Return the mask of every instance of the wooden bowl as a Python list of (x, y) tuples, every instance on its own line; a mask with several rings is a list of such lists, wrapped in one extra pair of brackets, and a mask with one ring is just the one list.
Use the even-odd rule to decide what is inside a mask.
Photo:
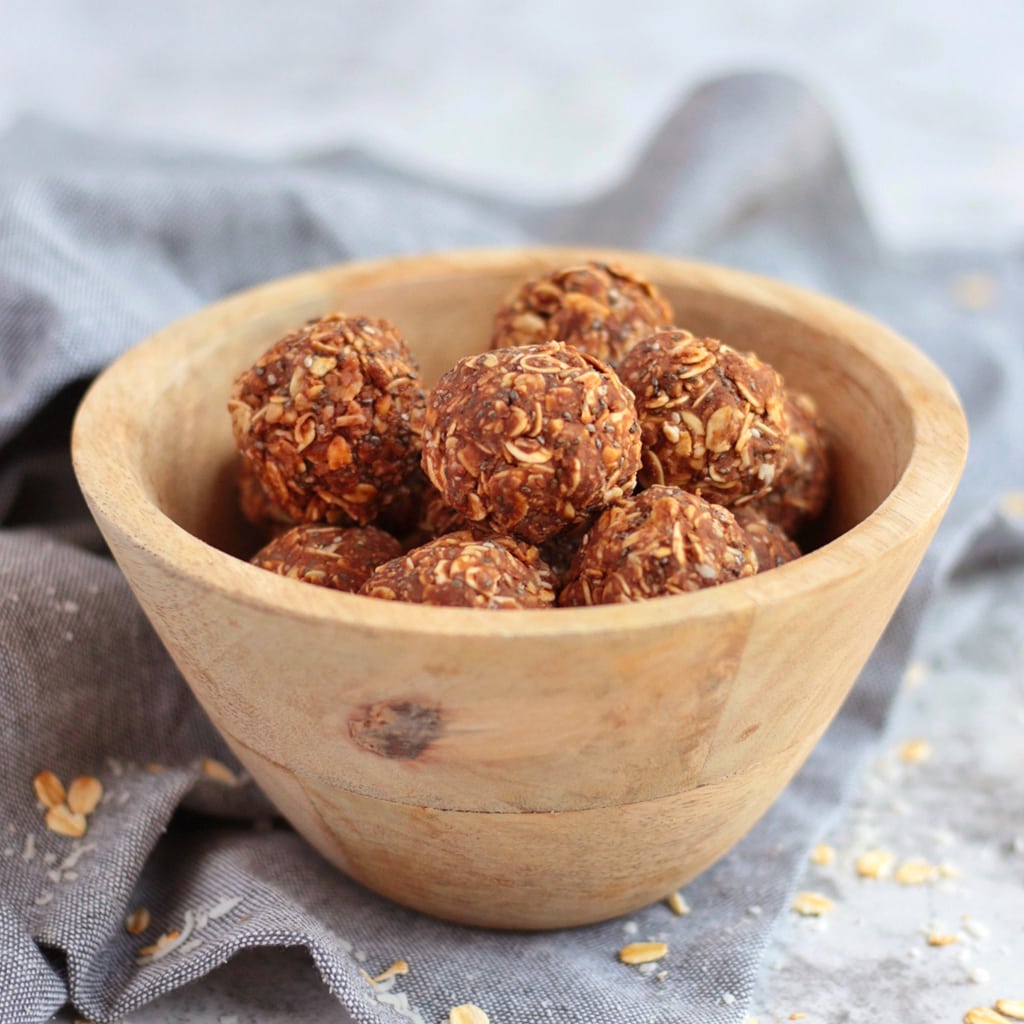
[[(929, 360), (890, 330), (843, 305), (773, 281), (728, 270), (637, 253), (538, 249), (465, 252), (344, 265), (280, 280), (227, 299), (164, 329), (118, 360), (93, 384), (78, 413), (72, 442), (76, 472), (93, 514), (142, 606), (202, 705), (247, 770), (295, 827), (331, 862), (368, 887), (411, 907), (454, 921), (502, 928), (553, 928), (607, 919), (661, 898), (712, 864), (752, 827), (796, 772), (841, 704), (911, 579), (955, 488), (966, 454), (966, 423), (952, 388)], [(616, 259), (662, 287), (683, 326), (756, 351), (780, 369), (789, 384), (816, 396), (827, 422), (836, 477), (825, 543), (807, 556), (769, 573), (700, 592), (633, 604), (591, 608), (496, 612), (406, 605), (329, 591), (261, 571), (237, 556), (244, 533), (236, 508), (234, 452), (226, 400), (233, 377), (289, 328), (335, 309), (391, 318), (405, 332), (430, 384), (460, 356), (486, 348), (493, 308), (522, 279), (585, 258)]]

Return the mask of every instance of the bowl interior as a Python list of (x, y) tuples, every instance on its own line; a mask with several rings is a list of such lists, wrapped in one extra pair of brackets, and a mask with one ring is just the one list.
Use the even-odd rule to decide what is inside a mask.
[[(143, 487), (157, 507), (186, 531), (225, 552), (246, 557), (256, 540), (237, 510), (235, 479), (237, 461), (225, 404), (234, 377), (289, 329), (332, 310), (386, 317), (399, 326), (419, 360), (428, 387), (459, 358), (487, 347), (494, 308), (526, 275), (559, 263), (556, 255), (526, 266), (488, 266), (476, 274), (439, 268), (382, 279), (379, 275), (352, 279), (344, 274), (310, 275), (308, 293), (297, 298), (292, 288), (286, 301), (268, 308), (264, 302), (249, 315), (199, 336), (158, 381), (151, 410), (138, 420), (137, 433)], [(834, 473), (832, 497), (819, 540), (832, 540), (869, 516), (892, 491), (908, 464), (915, 438), (914, 419), (903, 390), (870, 354), (851, 344), (827, 324), (801, 319), (756, 290), (724, 292), (697, 279), (689, 282), (645, 268), (675, 308), (677, 324), (695, 332), (720, 338), (737, 348), (750, 349), (780, 370), (789, 386), (809, 393), (816, 399), (826, 422)]]

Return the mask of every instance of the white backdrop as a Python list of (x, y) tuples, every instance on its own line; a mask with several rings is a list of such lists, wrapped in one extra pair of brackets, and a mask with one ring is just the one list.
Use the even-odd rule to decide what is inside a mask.
[(613, 184), (683, 91), (711, 75), (739, 69), (784, 70), (814, 85), (839, 122), (870, 210), (885, 239), (901, 247), (945, 242), (999, 244), (1021, 237), (1024, 219), (1024, 4), (1019, 0), (909, 0), (868, 0), (842, 5), (822, 0), (721, 0), (717, 4), (527, 0), (512, 4), (467, 0), (292, 0), (178, 0), (173, 4), (128, 0), (0, 0), (0, 131), (24, 115), (40, 115), (92, 131), (262, 155), (353, 144), (455, 181), (528, 198), (575, 199)]

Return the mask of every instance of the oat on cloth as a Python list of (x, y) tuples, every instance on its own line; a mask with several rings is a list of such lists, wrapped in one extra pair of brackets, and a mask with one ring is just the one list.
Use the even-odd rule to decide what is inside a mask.
[[(94, 1022), (111, 1021), (218, 966), (246, 946), (306, 946), (328, 987), (354, 1020), (437, 1024), (453, 1006), (474, 1002), (496, 1023), (665, 1024), (741, 1021), (773, 922), (787, 904), (797, 870), (878, 734), (899, 679), (929, 585), (942, 586), (948, 568), (970, 557), (978, 572), (1024, 558), (1021, 519), (999, 493), (1024, 487), (1024, 451), (1017, 412), (1024, 402), (1024, 267), (1014, 254), (950, 252), (897, 256), (879, 250), (858, 202), (831, 124), (811, 95), (789, 81), (761, 75), (718, 80), (681, 105), (620, 187), (582, 206), (542, 208), (460, 193), (348, 151), (298, 163), (259, 164), (151, 153), (27, 124), (0, 142), (0, 916), (0, 1023), (44, 1021), (67, 1001)], [(235, 289), (295, 270), (357, 257), (526, 241), (579, 242), (645, 248), (752, 268), (834, 294), (877, 314), (921, 344), (956, 382), (972, 419), (973, 453), (963, 484), (928, 562), (834, 726), (772, 811), (731, 854), (687, 888), (688, 917), (660, 903), (631, 916), (630, 941), (667, 944), (654, 969), (621, 964), (622, 920), (550, 935), (490, 933), (442, 924), (378, 898), (331, 869), (282, 823), (229, 757), (152, 632), (88, 517), (72, 478), (67, 450), (70, 417), (88, 378), (146, 333)], [(31, 781), (47, 769), (65, 786), (81, 775), (103, 786), (96, 809), (48, 830)], [(949, 283), (967, 267), (985, 276), (994, 300), (959, 302)], [(378, 973), (400, 959), (410, 967), (372, 987), (360, 970)], [(91, 781), (80, 794), (86, 805), (99, 794)]]

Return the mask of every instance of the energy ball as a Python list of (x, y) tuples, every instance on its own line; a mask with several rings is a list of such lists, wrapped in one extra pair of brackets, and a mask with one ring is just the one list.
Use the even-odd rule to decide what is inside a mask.
[(266, 495), (252, 467), (251, 463), (243, 458), (239, 464), (237, 479), (239, 506), (244, 518), (255, 526), (270, 530), (287, 529), (294, 524)]
[(799, 558), (802, 553), (794, 541), (790, 539), (780, 526), (770, 521), (757, 509), (750, 505), (737, 507), (734, 511), (735, 517), (740, 526), (745, 530), (757, 559), (759, 572), (763, 572)]
[(499, 350), (465, 358), (443, 376), (428, 398), (423, 436), (423, 468), (444, 499), (469, 525), (539, 543), (585, 521), (591, 513), (633, 491), (640, 462), (640, 433), (632, 396), (613, 371), (591, 356), (559, 341)]
[(439, 537), (375, 569), (360, 591), (365, 596), (431, 605), (496, 609), (550, 608), (555, 602), (554, 579), (535, 547), (508, 537), (495, 536), (482, 538), (465, 529)]
[(785, 406), (789, 427), (786, 465), (776, 477), (771, 491), (750, 503), (768, 519), (777, 524), (788, 534), (794, 534), (821, 514), (827, 501), (829, 488), (829, 466), (823, 424), (813, 399), (806, 394), (790, 392)]
[(591, 262), (578, 266), (569, 267), (524, 283), (496, 312), (491, 343), (492, 349), (539, 344), (554, 339), (570, 344), (614, 366), (633, 345), (659, 327), (672, 324), (672, 309), (651, 283), (619, 266)]
[(757, 565), (751, 542), (730, 511), (676, 487), (655, 485), (606, 509), (586, 535), (558, 601), (562, 607), (631, 602), (710, 587), (755, 574)]
[(424, 397), (416, 364), (398, 330), (387, 320), (332, 314), (289, 333), (235, 380), (229, 404), (236, 443), (279, 518), (300, 522), (364, 525), (374, 519), (383, 506), (402, 499), (419, 461)]
[(394, 537), (374, 527), (350, 528), (301, 523), (270, 542), (252, 558), (252, 564), (280, 575), (317, 585), (352, 593), (357, 593), (377, 566), (401, 555), (401, 545)]
[(746, 503), (770, 490), (786, 464), (788, 427), (783, 381), (777, 372), (752, 354), (741, 354), (716, 339), (696, 337), (686, 330), (670, 329), (658, 331), (636, 344), (619, 367), (621, 380), (635, 394), (644, 447), (640, 485), (669, 484), (693, 491), (712, 502), (728, 506)]

